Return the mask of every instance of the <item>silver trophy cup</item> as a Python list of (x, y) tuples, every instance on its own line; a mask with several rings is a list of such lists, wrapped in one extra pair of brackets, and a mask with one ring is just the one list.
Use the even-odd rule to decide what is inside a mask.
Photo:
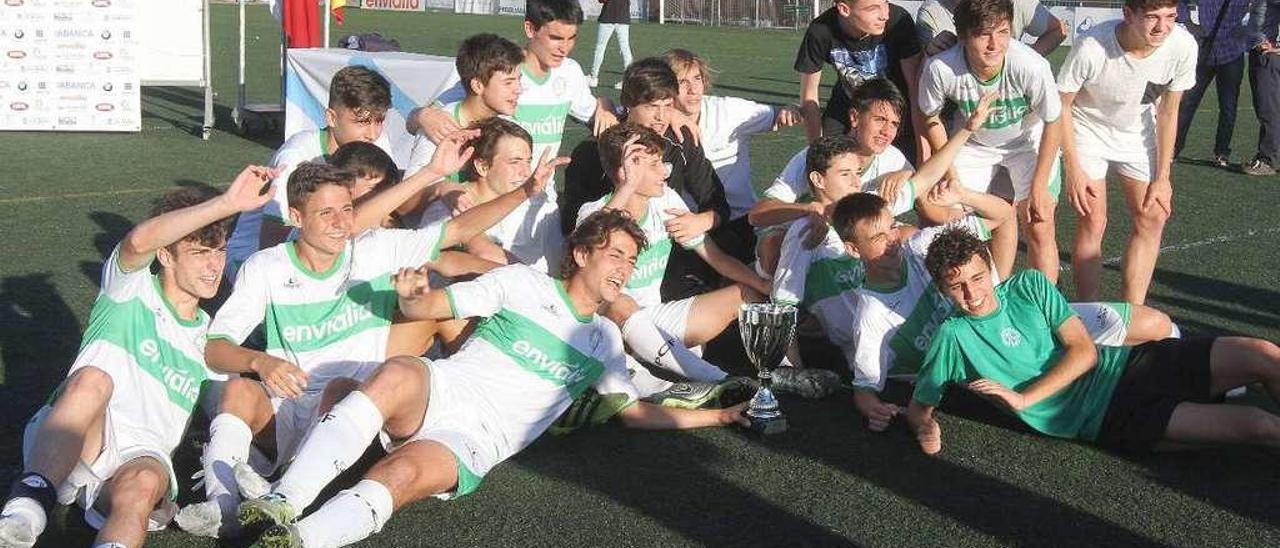
[(773, 434), (785, 431), (787, 427), (785, 416), (780, 411), (778, 402), (771, 389), (771, 370), (778, 366), (785, 354), (793, 338), (797, 319), (797, 311), (794, 306), (769, 303), (749, 303), (741, 306), (738, 317), (739, 327), (747, 355), (757, 368), (760, 387), (751, 400), (747, 412), (753, 430), (766, 434)]

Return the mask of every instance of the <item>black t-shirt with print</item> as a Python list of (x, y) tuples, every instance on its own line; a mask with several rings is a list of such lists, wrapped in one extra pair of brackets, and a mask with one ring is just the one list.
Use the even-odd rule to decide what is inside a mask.
[(626, 24), (630, 24), (630, 4), (629, 0), (604, 0), (602, 9), (598, 19), (599, 23)]
[[(921, 52), (913, 21), (907, 11), (894, 4), (889, 4), (889, 16), (884, 35), (854, 39), (841, 29), (835, 7), (828, 9), (810, 23), (797, 53), (794, 68), (797, 72), (806, 73), (820, 72), (826, 63), (836, 67), (839, 80), (827, 102), (824, 117), (847, 119), (851, 90), (865, 80), (879, 76), (887, 76), (910, 102), (915, 99), (906, 97), (908, 91), (900, 62)], [(910, 127), (906, 118), (909, 113), (904, 113), (904, 130)]]

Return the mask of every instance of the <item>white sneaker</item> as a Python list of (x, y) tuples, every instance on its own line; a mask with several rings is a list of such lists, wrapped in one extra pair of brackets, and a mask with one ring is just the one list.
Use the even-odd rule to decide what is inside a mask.
[(239, 492), (241, 497), (246, 500), (259, 498), (264, 496), (271, 491), (271, 486), (269, 482), (255, 471), (251, 466), (243, 462), (237, 462), (233, 469), (233, 473), (238, 486)]
[(33, 525), (25, 518), (16, 514), (0, 515), (0, 548), (31, 548), (35, 543), (37, 534)]
[(588, 86), (593, 88), (599, 85), (598, 77), (589, 74), (586, 78)]
[[(220, 538), (225, 517), (234, 518), (234, 514), (230, 516), (225, 516), (216, 501), (211, 500), (192, 504), (182, 508), (174, 518), (175, 523), (183, 530), (194, 535), (212, 538)], [(235, 519), (229, 519), (229, 523), (235, 523)]]

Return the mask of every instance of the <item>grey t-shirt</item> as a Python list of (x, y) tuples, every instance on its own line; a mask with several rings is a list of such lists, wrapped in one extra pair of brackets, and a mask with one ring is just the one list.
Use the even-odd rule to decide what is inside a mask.
[[(953, 17), (953, 10), (960, 0), (925, 0), (917, 12), (916, 21), (917, 36), (922, 47), (926, 47), (939, 34), (945, 32), (956, 33)], [(1013, 16), (1011, 27), (1013, 38), (1020, 38), (1024, 33), (1039, 37), (1048, 31), (1053, 16), (1048, 9), (1037, 0), (1012, 0), (1013, 8)]]

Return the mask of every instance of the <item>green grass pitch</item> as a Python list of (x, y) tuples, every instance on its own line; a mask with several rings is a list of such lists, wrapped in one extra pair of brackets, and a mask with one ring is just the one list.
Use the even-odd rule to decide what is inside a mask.
[[(427, 501), (404, 508), (367, 546), (459, 546), (850, 545), (885, 546), (1098, 545), (1280, 546), (1280, 467), (1276, 452), (1240, 448), (1132, 458), (1029, 433), (963, 396), (942, 415), (946, 451), (938, 458), (923, 458), (904, 429), (874, 436), (863, 430), (847, 394), (816, 402), (784, 399), (792, 430), (765, 440), (730, 429), (671, 433), (630, 432), (612, 425), (560, 438), (547, 437), (492, 472), (476, 494), (454, 502)], [(235, 26), (233, 6), (214, 5), (212, 27), (218, 126), (207, 143), (198, 139), (198, 96), (192, 89), (158, 88), (144, 91), (143, 132), (136, 134), (0, 133), (5, 176), (0, 179), (0, 408), (8, 418), (0, 427), (0, 470), (6, 483), (19, 470), (23, 424), (62, 378), (74, 355), (95, 294), (102, 258), (166, 187), (194, 182), (224, 184), (247, 162), (265, 162), (281, 136), (240, 136), (230, 123)], [(1149, 302), (1169, 313), (1189, 333), (1254, 335), (1280, 341), (1280, 179), (1248, 177), (1194, 164), (1175, 165), (1175, 214), (1168, 227)], [(679, 46), (704, 54), (719, 70), (713, 92), (774, 103), (794, 102), (799, 85), (791, 66), (800, 32), (638, 24), (631, 35), (638, 57)], [(407, 51), (452, 55), (461, 37), (487, 30), (521, 41), (519, 18), (349, 11), (347, 26), (334, 28), (334, 35), (375, 30), (399, 40)], [(273, 57), (278, 29), (261, 6), (249, 8), (251, 95), (266, 102), (276, 94)], [(752, 159), (757, 184), (771, 179), (803, 141), (801, 130), (756, 136)], [(41, 546), (85, 546), (93, 535), (74, 511), (56, 517)], [(1186, 152), (1193, 158), (1209, 157), (1216, 103), (1210, 91), (1202, 106)], [(1236, 163), (1250, 156), (1258, 128), (1245, 85), (1234, 143)], [(1113, 191), (1106, 257), (1118, 256), (1129, 227), (1120, 195)], [(149, 546), (186, 548), (216, 544), (172, 529), (149, 536)], [(573, 56), (587, 66), (595, 33), (595, 23), (586, 23)], [(1062, 206), (1058, 224), (1064, 259), (1069, 256), (1074, 215)], [(1106, 270), (1106, 295), (1119, 296), (1118, 263)], [(615, 49), (606, 58), (605, 86), (620, 78)], [(187, 444), (179, 454), (180, 469), (190, 473), (195, 451)], [(566, 139), (565, 152), (586, 133), (574, 126)], [(1255, 388), (1248, 400), (1266, 401)]]

